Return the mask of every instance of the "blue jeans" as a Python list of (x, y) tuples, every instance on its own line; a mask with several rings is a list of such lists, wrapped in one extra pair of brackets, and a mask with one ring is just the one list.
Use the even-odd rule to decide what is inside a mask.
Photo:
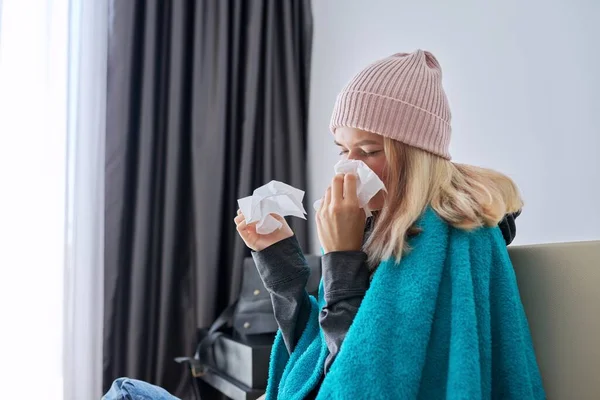
[(163, 389), (157, 386), (138, 380), (126, 378), (118, 378), (113, 383), (110, 389), (102, 398), (102, 400), (180, 400)]

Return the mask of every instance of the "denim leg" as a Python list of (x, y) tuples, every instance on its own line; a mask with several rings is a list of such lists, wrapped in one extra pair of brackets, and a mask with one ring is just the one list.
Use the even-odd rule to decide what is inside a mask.
[(126, 378), (118, 378), (113, 383), (110, 389), (102, 398), (102, 400), (179, 400), (177, 397), (173, 396), (163, 389), (157, 386), (138, 380)]

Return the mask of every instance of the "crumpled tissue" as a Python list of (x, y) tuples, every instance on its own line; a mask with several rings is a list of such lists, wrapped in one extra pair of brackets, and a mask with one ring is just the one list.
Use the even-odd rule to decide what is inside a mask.
[(247, 224), (258, 222), (256, 226), (256, 232), (263, 235), (271, 233), (282, 227), (282, 223), (269, 214), (276, 214), (284, 217), (290, 215), (305, 219), (306, 212), (303, 206), (302, 202), (305, 192), (284, 183), (273, 180), (267, 184), (255, 189), (252, 195), (244, 198), (238, 199), (238, 204), (245, 218)]
[[(356, 175), (358, 179), (357, 184), (357, 194), (360, 207), (364, 209), (367, 218), (371, 216), (372, 214), (367, 205), (372, 198), (381, 190), (387, 191), (384, 184), (378, 176), (361, 160), (340, 160), (334, 167), (334, 174), (352, 174)], [(318, 199), (313, 205), (314, 209), (318, 211), (322, 203), (322, 199)]]

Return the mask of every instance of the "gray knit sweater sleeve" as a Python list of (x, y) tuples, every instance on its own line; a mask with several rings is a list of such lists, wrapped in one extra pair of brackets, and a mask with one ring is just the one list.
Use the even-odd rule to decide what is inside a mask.
[(310, 303), (309, 296), (306, 290), (306, 284), (311, 271), (308, 265), (295, 236), (276, 243), (261, 251), (252, 253), (257, 269), (267, 290), (270, 294), (275, 318), (283, 337), (284, 342), (291, 355), (307, 323), (310, 313)]
[(325, 305), (319, 314), (319, 321), (329, 350), (329, 354), (325, 362), (325, 373), (329, 370), (356, 315), (370, 282), (370, 272), (367, 266), (367, 255), (361, 251), (344, 251), (328, 253), (322, 257), (322, 271)]
[[(296, 238), (292, 237), (273, 245), (262, 251), (253, 253), (255, 263), (265, 285), (271, 296), (275, 316), (288, 351), (292, 352), (306, 325), (310, 314), (310, 302), (305, 287), (310, 272)], [(319, 314), (319, 321), (330, 353), (325, 361), (325, 372), (330, 367), (354, 318), (369, 284), (369, 272), (366, 266), (367, 255), (362, 252), (334, 252), (322, 256), (322, 271), (324, 286), (325, 305)]]

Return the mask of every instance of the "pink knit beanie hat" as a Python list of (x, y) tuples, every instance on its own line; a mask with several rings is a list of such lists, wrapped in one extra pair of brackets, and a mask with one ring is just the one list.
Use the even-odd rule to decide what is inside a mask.
[(373, 63), (354, 77), (338, 95), (331, 120), (330, 128), (333, 133), (336, 128), (344, 126), (372, 132), (388, 137), (450, 160), (449, 147), (451, 132), (451, 115), (447, 98), (442, 86), (442, 73), (440, 64), (431, 53), (421, 50), (412, 53), (399, 53)]

